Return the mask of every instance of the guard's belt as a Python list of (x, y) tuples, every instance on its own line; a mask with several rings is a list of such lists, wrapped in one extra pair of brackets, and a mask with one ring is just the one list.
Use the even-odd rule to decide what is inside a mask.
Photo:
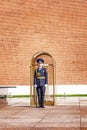
[(45, 76), (40, 76), (38, 77), (36, 78), (38, 79), (45, 79)]

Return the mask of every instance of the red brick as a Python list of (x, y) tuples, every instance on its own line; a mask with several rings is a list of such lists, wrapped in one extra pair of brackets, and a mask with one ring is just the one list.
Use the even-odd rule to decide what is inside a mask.
[(87, 1), (85, 0), (84, 1), (80, 0), (45, 0), (12, 0), (14, 1), (8, 0), (0, 0), (0, 84), (3, 85), (29, 85), (30, 83), (30, 68), (31, 60), (34, 54), (40, 51), (44, 51), (52, 55), (56, 63), (56, 84), (87, 84), (87, 29)]

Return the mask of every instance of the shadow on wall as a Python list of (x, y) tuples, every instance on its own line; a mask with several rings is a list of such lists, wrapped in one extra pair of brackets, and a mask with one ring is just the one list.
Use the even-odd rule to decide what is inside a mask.
[(8, 103), (6, 98), (8, 93), (8, 88), (0, 87), (0, 108), (6, 106)]

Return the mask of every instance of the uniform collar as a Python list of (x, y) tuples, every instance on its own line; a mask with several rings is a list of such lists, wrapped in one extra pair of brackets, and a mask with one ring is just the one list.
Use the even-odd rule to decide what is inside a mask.
[(37, 69), (38, 71), (43, 69), (43, 67), (41, 68), (38, 67)]

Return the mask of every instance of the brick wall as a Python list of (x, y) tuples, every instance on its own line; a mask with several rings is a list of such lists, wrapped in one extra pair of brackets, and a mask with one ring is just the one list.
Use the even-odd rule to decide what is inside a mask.
[(44, 51), (50, 53), (53, 57), (56, 62), (56, 84), (87, 84), (87, 1), (85, 0), (0, 0), (0, 85), (29, 85), (30, 83), (30, 67), (32, 56), (36, 53), (40, 51)]

